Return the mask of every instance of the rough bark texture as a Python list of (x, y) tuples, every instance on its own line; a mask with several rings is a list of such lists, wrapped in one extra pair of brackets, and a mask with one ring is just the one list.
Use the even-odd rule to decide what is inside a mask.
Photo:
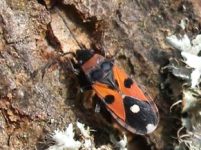
[[(184, 0), (149, 0), (145, 1), (135, 0), (106, 0), (102, 1), (98, 0), (67, 0), (54, 2), (50, 0), (30, 0), (0, 0), (0, 149), (13, 149), (17, 150), (24, 149), (28, 150), (37, 149), (41, 150), (47, 148), (49, 144), (47, 139), (49, 134), (54, 130), (58, 128), (62, 129), (69, 123), (78, 120), (87, 124), (98, 131), (94, 136), (98, 145), (110, 143), (106, 132), (102, 132), (102, 129), (106, 128), (102, 122), (97, 119), (92, 110), (85, 109), (76, 97), (79, 92), (79, 87), (76, 79), (68, 69), (68, 62), (59, 63), (57, 61), (47, 69), (44, 74), (39, 71), (43, 66), (51, 61), (58, 60), (56, 54), (71, 51), (75, 52), (79, 47), (72, 35), (74, 35), (78, 41), (88, 48), (96, 47), (106, 49), (112, 54), (117, 54), (115, 59), (119, 65), (123, 66), (130, 75), (151, 94), (159, 108), (160, 116), (160, 122), (156, 131), (148, 136), (135, 136), (131, 145), (140, 150), (148, 149), (161, 150), (171, 150), (177, 142), (174, 138), (179, 127), (180, 123), (178, 114), (170, 113), (169, 109), (172, 103), (174, 103), (180, 95), (181, 82), (173, 79), (174, 85), (166, 85), (167, 74), (160, 74), (160, 68), (167, 64), (170, 57), (178, 54), (165, 43), (165, 37), (175, 32), (181, 32), (178, 25), (181, 19), (188, 18), (188, 27), (184, 30), (191, 35), (196, 32), (200, 32), (201, 4), (199, 0), (188, 1)], [(71, 34), (61, 18), (54, 9), (56, 6), (66, 18), (68, 26), (73, 34)], [(94, 117), (95, 119), (89, 120)]]

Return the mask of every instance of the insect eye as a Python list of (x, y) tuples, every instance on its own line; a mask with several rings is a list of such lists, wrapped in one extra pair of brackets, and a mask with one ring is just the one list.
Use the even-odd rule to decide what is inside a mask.
[(93, 71), (92, 71), (90, 75), (91, 75), (91, 78), (95, 81), (101, 79), (103, 76), (103, 71), (101, 69), (97, 69)]
[(101, 65), (101, 69), (106, 72), (110, 70), (111, 70), (112, 66), (112, 63), (110, 62), (103, 62)]

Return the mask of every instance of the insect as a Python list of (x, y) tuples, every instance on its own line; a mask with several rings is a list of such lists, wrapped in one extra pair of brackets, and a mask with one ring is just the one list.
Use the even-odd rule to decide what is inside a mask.
[(116, 65), (114, 60), (110, 58), (105, 57), (105, 56), (90, 50), (85, 49), (81, 50), (77, 50), (75, 56), (74, 56), (77, 61), (77, 66), (79, 66), (80, 72), (83, 73), (90, 86), (95, 92), (95, 94), (99, 97), (101, 101), (104, 105), (107, 110), (116, 121), (123, 127), (129, 131), (133, 133), (142, 135), (147, 134), (153, 132), (156, 128), (159, 120), (159, 116), (157, 107), (153, 100), (143, 92), (135, 82), (127, 75), (125, 71)]
[(115, 120), (123, 127), (129, 131), (133, 133), (144, 135), (153, 132), (156, 128), (158, 123), (159, 117), (157, 108), (153, 100), (148, 96), (146, 96), (136, 83), (128, 76), (124, 70), (120, 68), (115, 64), (113, 59), (107, 58), (101, 55), (89, 50), (77, 50), (76, 55), (77, 60), (81, 70), (84, 74), (86, 78), (89, 82), (92, 88), (104, 104), (106, 108)]

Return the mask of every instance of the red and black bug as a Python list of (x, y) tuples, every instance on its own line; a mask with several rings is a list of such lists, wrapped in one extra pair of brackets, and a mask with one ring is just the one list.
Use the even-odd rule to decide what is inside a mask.
[(105, 57), (92, 51), (88, 50), (78, 50), (76, 53), (76, 58), (80, 67), (81, 71), (85, 76), (87, 80), (91, 87), (109, 112), (118, 123), (129, 131), (133, 133), (140, 134), (147, 134), (153, 132), (157, 126), (159, 119), (158, 111), (156, 106), (154, 102), (150, 97), (146, 96), (143, 92), (138, 86), (125, 72), (125, 71), (120, 68), (116, 65), (114, 60)]
[[(116, 65), (114, 60), (106, 57), (91, 50), (83, 49), (81, 50), (77, 50), (74, 56), (77, 61), (76, 65), (79, 69), (79, 73), (82, 73), (91, 88), (99, 98), (104, 106), (114, 119), (123, 127), (129, 131), (133, 133), (144, 135), (152, 132), (156, 129), (159, 119), (158, 110), (153, 100), (143, 92), (135, 82), (127, 75), (125, 71)], [(72, 32), (73, 38), (74, 36)]]

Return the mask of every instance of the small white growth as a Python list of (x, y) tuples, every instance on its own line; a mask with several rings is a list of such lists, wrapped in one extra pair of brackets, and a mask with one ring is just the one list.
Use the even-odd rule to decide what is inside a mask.
[(195, 39), (192, 40), (192, 43), (189, 38), (186, 34), (180, 39), (179, 39), (174, 35), (167, 37), (167, 42), (175, 48), (183, 52), (180, 53), (185, 60), (183, 61), (190, 67), (194, 69), (191, 74), (191, 87), (194, 88), (201, 82), (200, 80), (201, 74), (201, 57), (197, 56), (198, 54), (201, 50), (201, 34), (197, 35)]
[(148, 124), (146, 127), (147, 131), (147, 133), (149, 133), (153, 132), (156, 128), (156, 126), (152, 124)]
[(91, 150), (112, 150), (114, 149), (106, 145), (103, 145), (98, 148), (94, 149)]
[(87, 126), (85, 130), (84, 124), (81, 123), (77, 121), (77, 123), (76, 124), (80, 131), (82, 135), (86, 138), (90, 138), (90, 128), (88, 127)]
[(77, 121), (77, 123), (76, 124), (80, 131), (83, 137), (84, 141), (83, 147), (86, 149), (91, 149), (93, 146), (92, 140), (90, 134), (90, 128), (88, 127), (84, 127), (84, 124), (81, 123)]
[(140, 107), (138, 105), (134, 104), (134, 105), (130, 107), (130, 110), (134, 113), (138, 113), (140, 111)]
[(192, 46), (193, 44), (191, 51), (197, 55), (201, 50), (201, 34), (200, 34), (196, 36), (196, 38), (192, 40)]
[(83, 147), (86, 149), (92, 149), (92, 147), (94, 147), (92, 143), (91, 139), (84, 139), (84, 142)]
[(195, 69), (191, 74), (191, 87), (194, 88), (200, 83), (201, 70)]
[(185, 34), (181, 39), (179, 39), (174, 35), (168, 36), (166, 39), (169, 44), (175, 48), (181, 51), (190, 51), (191, 49), (191, 45), (189, 37)]
[(184, 30), (185, 30), (186, 26), (187, 25), (189, 21), (188, 18), (184, 18), (186, 19), (182, 19), (180, 22), (179, 26)]
[(195, 68), (201, 69), (201, 57), (200, 57), (196, 55), (191, 54), (186, 52), (182, 52), (181, 54), (184, 59), (184, 62), (189, 66), (192, 68), (197, 69)]
[(182, 52), (181, 54), (184, 59), (185, 59), (184, 61), (189, 67), (194, 68), (194, 69), (191, 74), (191, 87), (194, 88), (200, 83), (201, 71), (201, 57), (185, 52)]
[(91, 138), (90, 133), (90, 128), (88, 127), (85, 128), (83, 123), (77, 122), (76, 124), (81, 133), (81, 134), (83, 137), (83, 138), (82, 142), (74, 140), (74, 135), (76, 134), (72, 131), (74, 130), (73, 127), (72, 123), (67, 127), (65, 131), (62, 131), (56, 130), (52, 136), (53, 140), (57, 143), (54, 145), (49, 147), (47, 150), (65, 150), (63, 149), (72, 150), (76, 150), (80, 149), (81, 146), (86, 149), (91, 149), (93, 147)]
[(197, 55), (201, 50), (201, 34), (197, 35), (195, 39), (192, 40), (192, 43), (189, 38), (186, 34), (181, 38), (180, 39), (178, 38), (174, 35), (168, 36), (166, 39), (169, 44), (175, 48), (181, 51), (187, 52), (192, 54)]
[(124, 134), (122, 139), (119, 141), (117, 141), (113, 135), (110, 135), (110, 139), (112, 143), (113, 143), (116, 148), (119, 148), (119, 150), (127, 150), (127, 146), (128, 142), (126, 135)]
[(49, 147), (47, 150), (61, 150), (65, 149), (74, 150), (78, 150), (81, 146), (81, 142), (74, 140), (74, 136), (73, 127), (72, 123), (65, 129), (67, 130), (63, 131), (55, 130), (53, 135), (52, 136), (53, 140), (57, 143), (54, 145)]

